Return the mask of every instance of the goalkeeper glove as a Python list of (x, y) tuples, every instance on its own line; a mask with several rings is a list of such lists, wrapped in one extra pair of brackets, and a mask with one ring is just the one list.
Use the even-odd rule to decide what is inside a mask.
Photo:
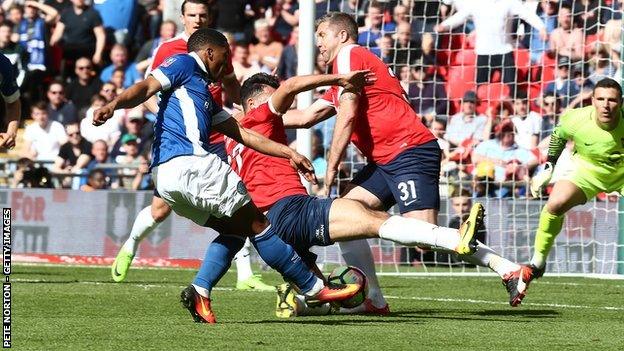
[(544, 169), (538, 174), (531, 179), (530, 189), (532, 196), (538, 198), (541, 194), (542, 188), (547, 185), (550, 181), (552, 177), (554, 167), (551, 162), (546, 162)]

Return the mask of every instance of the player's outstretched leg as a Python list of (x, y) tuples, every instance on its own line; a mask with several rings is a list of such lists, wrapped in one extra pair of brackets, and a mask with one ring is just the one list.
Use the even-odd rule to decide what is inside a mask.
[(312, 316), (327, 315), (332, 313), (332, 306), (328, 303), (310, 306), (306, 301), (304, 296), (297, 294), (291, 284), (286, 283), (277, 286), (277, 300), (275, 313), (278, 318), (287, 318), (299, 316)]
[(515, 306), (519, 305), (524, 297), (531, 281), (542, 276), (545, 270), (546, 262), (547, 257), (557, 236), (562, 228), (565, 213), (574, 206), (587, 202), (588, 196), (584, 191), (571, 181), (567, 180), (561, 180), (556, 182), (547, 203), (541, 211), (534, 246), (534, 253), (529, 266), (521, 266), (521, 267), (503, 277), (503, 282), (510, 294), (510, 305)]
[(112, 279), (116, 282), (122, 282), (126, 277), (132, 262), (137, 252), (140, 242), (150, 234), (157, 227), (159, 223), (163, 221), (169, 216), (171, 209), (161, 198), (154, 196), (152, 201), (152, 205), (141, 210), (135, 219), (129, 236), (125, 243), (121, 247), (111, 268), (111, 273)]
[(216, 324), (216, 318), (211, 307), (211, 300), (197, 292), (193, 285), (188, 285), (181, 293), (180, 297), (182, 305), (189, 310), (189, 311), (195, 323), (203, 323)]
[(541, 212), (534, 248), (534, 255), (529, 266), (522, 265), (517, 269), (503, 276), (503, 284), (506, 288), (510, 296), (509, 304), (514, 307), (519, 306), (526, 295), (528, 287), (532, 280), (540, 277), (543, 275), (547, 256), (552, 246), (557, 235), (562, 229), (564, 216), (551, 214), (548, 210), (546, 205)]
[(195, 277), (192, 284), (185, 288), (181, 294), (181, 301), (183, 306), (187, 308), (192, 317), (195, 322), (215, 323), (216, 319), (210, 307), (211, 302), (210, 297), (211, 290), (227, 271), (231, 264), (232, 259), (236, 253), (244, 245), (244, 239), (240, 237), (220, 235), (210, 243), (206, 251), (205, 257), (198, 272)]
[(251, 266), (250, 253), (251, 243), (247, 237), (243, 246), (234, 257), (234, 261), (236, 265), (237, 273), (237, 281), (236, 288), (239, 290), (249, 290), (270, 291), (274, 291), (275, 287), (268, 285), (262, 281), (261, 275), (253, 273)]

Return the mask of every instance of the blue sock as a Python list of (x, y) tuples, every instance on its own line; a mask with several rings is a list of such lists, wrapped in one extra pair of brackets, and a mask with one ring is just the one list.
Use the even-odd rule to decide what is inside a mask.
[(210, 291), (227, 271), (229, 269), (232, 260), (236, 254), (244, 245), (245, 239), (240, 237), (232, 236), (219, 235), (214, 241), (210, 243), (206, 251), (205, 257), (193, 281), (194, 284)]
[(299, 256), (290, 245), (286, 244), (281, 238), (276, 235), (271, 226), (268, 226), (262, 233), (255, 237), (251, 238), (251, 242), (254, 246), (263, 260), (270, 266), (277, 271), (281, 273), (285, 280), (293, 282), (304, 292), (311, 290), (315, 284), (317, 280), (316, 276), (308, 269)]

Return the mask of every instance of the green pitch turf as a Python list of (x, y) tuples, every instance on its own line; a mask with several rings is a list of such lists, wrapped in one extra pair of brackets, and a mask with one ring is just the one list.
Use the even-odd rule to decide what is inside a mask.
[[(235, 275), (231, 272), (226, 275), (219, 290), (213, 291), (213, 305), (219, 324), (213, 325), (192, 323), (190, 315), (179, 303), (179, 293), (192, 279), (194, 271), (167, 269), (135, 269), (130, 272), (126, 282), (119, 284), (111, 283), (109, 268), (14, 265), (12, 276), (12, 341), (14, 349), (23, 350), (288, 350), (557, 350), (624, 350), (624, 281), (571, 278), (544, 278), (534, 283), (521, 308), (510, 308), (507, 303), (507, 295), (499, 280), (493, 277), (380, 277), (392, 311), (391, 316), (339, 316), (303, 317), (287, 320), (274, 317), (275, 297), (274, 293), (244, 292), (228, 289), (235, 284)], [(274, 273), (264, 273), (265, 281), (277, 284), (280, 277)]]

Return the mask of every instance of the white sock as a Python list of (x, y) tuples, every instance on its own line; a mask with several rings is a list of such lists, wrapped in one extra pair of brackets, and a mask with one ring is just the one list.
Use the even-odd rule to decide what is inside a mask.
[(399, 216), (390, 216), (382, 225), (379, 230), (379, 237), (385, 239), (390, 240), (408, 246), (420, 246), (424, 245), (455, 251), (460, 241), (459, 231), (457, 229), (442, 227), (421, 220)]
[(499, 255), (493, 250), (484, 244), (478, 242), (477, 249), (475, 253), (471, 255), (461, 255), (460, 258), (468, 262), (482, 266), (488, 267), (497, 273), (501, 278), (508, 273), (520, 269), (520, 265), (519, 265), (504, 258)]
[(297, 316), (309, 316), (328, 315), (331, 311), (331, 307), (330, 303), (326, 303), (312, 307), (308, 306), (304, 295), (295, 294), (296, 304), (296, 312)]
[(250, 250), (251, 244), (249, 238), (246, 238), (244, 245), (241, 249), (235, 256), (234, 258), (237, 270), (237, 280), (242, 281), (246, 280), (252, 276), (253, 274), (251, 266), (250, 255)]
[(132, 252), (133, 255), (135, 255), (138, 249), (140, 242), (146, 237), (157, 227), (159, 223), (154, 220), (151, 213), (151, 206), (148, 206), (140, 211), (136, 217), (128, 239), (124, 244), (123, 247), (124, 250)]
[(382, 293), (375, 270), (375, 265), (370, 247), (366, 239), (361, 240), (359, 240), (340, 242), (339, 244), (343, 257), (347, 265), (354, 266), (361, 269), (367, 277), (369, 290), (368, 291), (368, 297), (376, 307), (384, 307), (387, 303)]
[(194, 284), (192, 284), (192, 285), (199, 294), (204, 297), (209, 298), (210, 298), (210, 291), (207, 289)]
[(305, 296), (309, 297), (313, 297), (325, 287), (323, 280), (319, 279), (321, 278), (316, 278), (316, 281), (314, 285), (309, 291), (303, 292), (302, 292)]
[(536, 251), (530, 261), (530, 264), (536, 267), (540, 268), (544, 268), (546, 264), (546, 256), (545, 256), (542, 254), (537, 252)]

